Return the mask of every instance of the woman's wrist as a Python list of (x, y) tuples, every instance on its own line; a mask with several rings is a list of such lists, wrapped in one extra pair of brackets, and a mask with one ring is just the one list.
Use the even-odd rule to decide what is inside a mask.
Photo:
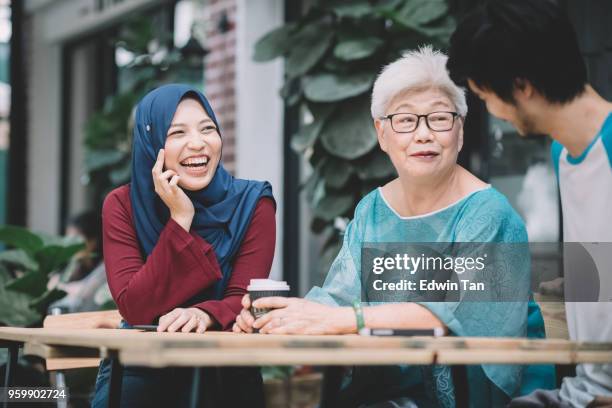
[(178, 224), (186, 231), (189, 233), (194, 214), (171, 214), (171, 218)]
[(354, 311), (352, 307), (338, 307), (335, 314), (334, 332), (338, 334), (348, 334), (357, 333), (357, 325)]

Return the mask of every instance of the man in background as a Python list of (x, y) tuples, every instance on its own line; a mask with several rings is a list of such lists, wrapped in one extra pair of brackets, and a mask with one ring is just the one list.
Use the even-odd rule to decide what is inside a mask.
[[(547, 134), (554, 139), (552, 150), (553, 162), (558, 179), (562, 203), (564, 242), (612, 242), (612, 103), (604, 99), (588, 84), (586, 70), (572, 25), (562, 9), (550, 0), (506, 0), (488, 2), (468, 16), (458, 27), (452, 37), (447, 67), (453, 80), (458, 83), (467, 83), (472, 91), (483, 100), (491, 114), (514, 125), (520, 135)], [(575, 376), (564, 378), (559, 390), (538, 390), (527, 396), (513, 400), (510, 407), (561, 407), (612, 406), (612, 364), (579, 364)], [(566, 312), (570, 339), (577, 341), (612, 342), (612, 302), (566, 302)], [(569, 276), (574, 274), (579, 278), (580, 271), (565, 269), (567, 289)], [(612, 268), (598, 272), (612, 274)]]

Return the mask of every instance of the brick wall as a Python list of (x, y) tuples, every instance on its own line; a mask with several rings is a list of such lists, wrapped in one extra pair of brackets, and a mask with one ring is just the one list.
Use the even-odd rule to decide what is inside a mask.
[(214, 110), (220, 125), (223, 139), (223, 161), (225, 168), (234, 175), (235, 169), (235, 118), (236, 110), (235, 95), (236, 32), (235, 28), (236, 6), (236, 0), (209, 0), (204, 10), (207, 15), (209, 23), (206, 34), (205, 47), (209, 52), (205, 59), (205, 80), (204, 91)]

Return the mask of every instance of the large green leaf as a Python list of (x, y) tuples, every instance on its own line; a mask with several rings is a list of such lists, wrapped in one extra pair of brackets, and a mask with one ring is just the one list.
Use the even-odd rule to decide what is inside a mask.
[(373, 37), (368, 37), (370, 38), (357, 39), (340, 42), (334, 47), (334, 56), (342, 60), (349, 61), (356, 60), (368, 57), (375, 53), (385, 42), (381, 39)]
[(301, 28), (299, 32), (292, 37), (292, 41), (286, 61), (285, 67), (287, 75), (291, 78), (303, 75), (316, 65), (321, 59), (329, 48), (335, 35), (328, 24), (324, 22), (316, 22), (318, 23), (308, 24)]
[(370, 180), (388, 178), (396, 175), (396, 171), (388, 155), (378, 148), (373, 150), (373, 152), (364, 157), (357, 160), (354, 164), (354, 168), (361, 180)]
[(316, 121), (306, 125), (302, 126), (298, 132), (291, 137), (291, 148), (298, 153), (302, 152), (313, 145), (317, 139), (323, 126), (326, 121), (320, 120), (321, 121)]
[(347, 162), (340, 159), (330, 157), (322, 163), (320, 171), (322, 176), (327, 186), (331, 187), (335, 189), (339, 189), (343, 187), (349, 179), (352, 173), (352, 166)]
[(330, 54), (325, 60), (323, 66), (324, 71), (332, 73), (335, 73), (339, 75), (343, 75), (350, 72), (350, 66), (348, 66), (347, 62), (339, 59)]
[(402, 7), (395, 13), (394, 12), (393, 20), (407, 27), (419, 27), (432, 22), (448, 13), (448, 5), (447, 0), (413, 0), (409, 1), (406, 1)]
[(338, 112), (330, 118), (321, 131), (320, 140), (326, 151), (335, 156), (348, 160), (352, 160), (362, 156), (370, 151), (373, 147), (377, 145), (377, 139), (369, 109), (369, 101), (366, 97), (361, 99), (348, 101), (342, 104)]
[(404, 3), (407, 0), (380, 0), (372, 10), (376, 13), (382, 13), (393, 12), (399, 5)]
[(348, 193), (337, 192), (332, 190), (326, 190), (326, 194), (317, 204), (314, 209), (315, 216), (327, 221), (333, 221), (337, 216), (342, 216), (354, 206), (354, 197), (352, 194)]
[(295, 30), (296, 26), (294, 23), (290, 23), (273, 30), (269, 32), (257, 41), (253, 57), (253, 60), (259, 62), (263, 62), (271, 60), (285, 54), (289, 49), (292, 42), (292, 38), (291, 34)]
[(343, 4), (332, 7), (333, 12), (340, 18), (360, 18), (371, 14), (373, 9), (369, 1), (353, 1), (348, 4)]
[(81, 241), (79, 242), (66, 242), (59, 245), (50, 245), (43, 248), (43, 249), (36, 253), (35, 257), (39, 265), (39, 271), (44, 274), (47, 275), (67, 263), (73, 255), (85, 248), (85, 244)]
[(333, 111), (334, 106), (329, 104), (309, 104), (309, 110), (313, 117), (313, 122), (302, 126), (298, 132), (294, 134), (291, 140), (291, 146), (294, 151), (298, 152), (302, 152), (314, 145), (326, 121)]
[(7, 225), (0, 227), (0, 241), (9, 246), (22, 249), (31, 255), (43, 247), (43, 241), (39, 236), (25, 228)]
[(16, 265), (27, 270), (37, 270), (38, 266), (37, 262), (25, 251), (21, 249), (14, 249), (12, 250), (6, 250), (0, 253), (0, 263)]
[(361, 72), (347, 75), (338, 75), (330, 73), (325, 73), (309, 77), (305, 81), (304, 91), (307, 99), (314, 102), (334, 102), (349, 98), (365, 93), (371, 89), (376, 74), (372, 72)]
[(41, 315), (37, 313), (29, 307), (29, 303), (33, 298), (29, 296), (18, 292), (4, 289), (6, 284), (11, 278), (5, 268), (0, 265), (0, 324), (12, 326), (29, 326), (41, 320)]
[(47, 287), (48, 277), (44, 274), (37, 271), (30, 271), (6, 284), (6, 289), (12, 291), (18, 292), (29, 295), (32, 297), (37, 297), (46, 291)]
[(456, 20), (452, 15), (448, 15), (434, 24), (430, 24), (418, 27), (418, 31), (422, 34), (428, 37), (433, 46), (439, 48), (444, 48), (448, 43), (452, 34), (456, 27)]
[(56, 301), (65, 297), (66, 293), (65, 291), (54, 288), (53, 289), (46, 291), (39, 296), (35, 298), (30, 301), (29, 306), (43, 313), (45, 312), (50, 304)]
[(314, 118), (315, 121), (326, 120), (334, 111), (337, 107), (337, 104), (333, 103), (318, 103), (310, 102), (306, 104), (308, 109)]

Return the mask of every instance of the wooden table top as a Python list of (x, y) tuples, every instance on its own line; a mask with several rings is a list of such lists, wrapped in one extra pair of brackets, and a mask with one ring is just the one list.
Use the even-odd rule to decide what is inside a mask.
[(23, 342), (29, 350), (44, 357), (83, 353), (83, 349), (90, 349), (103, 355), (109, 351), (116, 351), (122, 364), (157, 367), (174, 366), (279, 365), (309, 364), (314, 365), (382, 365), (405, 364), (469, 364), (492, 363), (509, 364), (544, 363), (572, 364), (581, 362), (600, 363), (612, 363), (612, 343), (582, 343), (559, 339), (536, 340), (520, 338), (450, 337), (367, 337), (356, 335), (283, 335), (237, 334), (225, 332), (189, 333), (162, 333), (133, 330), (103, 329), (16, 328), (0, 326), (0, 339)]

